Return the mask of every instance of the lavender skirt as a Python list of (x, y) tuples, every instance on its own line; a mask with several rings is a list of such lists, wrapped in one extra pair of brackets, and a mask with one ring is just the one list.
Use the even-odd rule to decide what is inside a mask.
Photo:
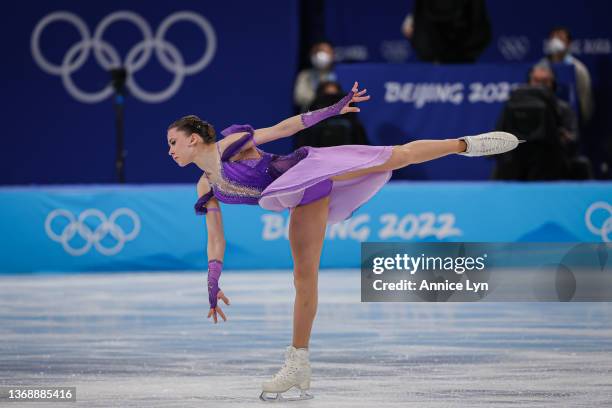
[[(392, 146), (341, 145), (340, 146), (320, 148), (306, 147), (308, 155), (290, 168), (268, 186), (262, 193), (259, 204), (263, 208), (275, 211), (296, 207), (302, 201), (306, 189), (335, 176), (384, 164), (391, 157)], [(340, 222), (350, 217), (352, 213), (376, 194), (391, 177), (391, 171), (368, 174), (364, 176), (344, 181), (334, 181), (331, 187), (328, 224)]]

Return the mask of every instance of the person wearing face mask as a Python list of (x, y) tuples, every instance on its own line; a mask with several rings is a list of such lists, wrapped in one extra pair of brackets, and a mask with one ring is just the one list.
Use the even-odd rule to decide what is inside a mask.
[(540, 62), (546, 62), (552, 64), (560, 63), (574, 66), (576, 79), (576, 85), (578, 96), (581, 118), (584, 123), (588, 123), (592, 116), (594, 107), (593, 102), (590, 74), (585, 65), (570, 53), (571, 36), (569, 30), (563, 27), (556, 27), (551, 30), (546, 46), (546, 57)]
[[(348, 114), (331, 118), (303, 131), (298, 133), (294, 140), (294, 148), (298, 148), (304, 146), (321, 147), (325, 147), (345, 145), (369, 145), (365, 130), (356, 113), (348, 113)], [(309, 108), (310, 111), (315, 111), (338, 102), (345, 94), (339, 83), (331, 81), (325, 81), (320, 83), (316, 91), (316, 96)]]
[(300, 112), (306, 112), (314, 100), (316, 95), (316, 91), (320, 83), (327, 81), (336, 81), (336, 75), (333, 69), (334, 61), (334, 52), (330, 43), (326, 42), (319, 42), (311, 47), (310, 60), (312, 67), (299, 72), (295, 83), (294, 92), (294, 102), (299, 108)]

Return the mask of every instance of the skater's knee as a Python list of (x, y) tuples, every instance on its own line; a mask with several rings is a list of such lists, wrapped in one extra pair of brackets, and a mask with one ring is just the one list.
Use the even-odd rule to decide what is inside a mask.
[(316, 286), (317, 278), (315, 273), (309, 273), (297, 272), (297, 270), (294, 274), (294, 283), (296, 287), (299, 286), (309, 287), (312, 286)]
[(294, 272), (294, 285), (297, 292), (307, 292), (316, 291), (317, 285), (317, 269), (311, 267), (309, 268), (296, 268)]
[(416, 163), (416, 159), (415, 152), (412, 146), (411, 147), (409, 142), (408, 144), (400, 146), (400, 149), (398, 149), (399, 161), (401, 162), (401, 166), (405, 166)]
[(299, 255), (295, 254), (293, 258), (294, 262), (294, 275), (306, 278), (311, 277), (317, 275), (320, 263), (320, 256), (321, 252), (319, 248), (316, 248), (308, 250), (302, 251)]

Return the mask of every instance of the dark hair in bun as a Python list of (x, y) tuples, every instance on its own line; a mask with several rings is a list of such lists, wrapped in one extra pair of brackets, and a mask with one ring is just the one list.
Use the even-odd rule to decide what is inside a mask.
[(187, 135), (194, 133), (198, 134), (203, 140), (207, 144), (216, 142), (216, 133), (214, 127), (207, 122), (202, 120), (197, 115), (189, 115), (181, 118), (172, 123), (168, 128), (168, 130), (175, 128), (179, 131), (185, 132)]

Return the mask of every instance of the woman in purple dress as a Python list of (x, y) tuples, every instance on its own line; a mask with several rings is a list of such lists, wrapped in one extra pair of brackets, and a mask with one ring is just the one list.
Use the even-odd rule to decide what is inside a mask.
[(369, 100), (365, 89), (360, 91), (356, 82), (350, 93), (336, 104), (326, 108), (292, 117), (268, 128), (254, 129), (248, 125), (234, 125), (221, 132), (224, 138), (216, 142), (215, 131), (211, 125), (192, 115), (181, 118), (169, 126), (167, 135), (170, 156), (182, 167), (194, 163), (204, 172), (197, 185), (198, 199), (195, 208), (197, 214), (206, 214), (207, 234), (207, 252), (209, 261), (208, 282), (210, 309), (208, 314), (217, 324), (218, 316), (226, 320), (225, 314), (217, 303), (219, 299), (229, 305), (229, 300), (219, 288), (225, 245), (219, 202), (231, 204), (250, 204), (276, 211), (290, 209), (289, 239), (294, 265), (295, 301), (294, 305), (292, 345), (287, 348), (285, 364), (273, 378), (263, 384), (262, 399), (282, 398), (282, 393), (295, 386), (301, 390), (300, 399), (309, 398), (310, 368), (308, 357), (308, 345), (317, 307), (317, 285), (318, 271), (326, 224), (339, 222), (350, 217), (353, 212), (373, 196), (389, 179), (393, 170), (452, 154), (478, 156), (502, 153), (514, 149), (519, 142), (514, 135), (498, 132), (445, 140), (420, 140), (397, 146), (372, 146), (350, 145), (322, 148), (302, 147), (288, 155), (277, 155), (264, 152), (257, 147), (274, 140), (290, 136), (329, 117), (350, 112), (359, 112), (359, 108), (349, 105)]

